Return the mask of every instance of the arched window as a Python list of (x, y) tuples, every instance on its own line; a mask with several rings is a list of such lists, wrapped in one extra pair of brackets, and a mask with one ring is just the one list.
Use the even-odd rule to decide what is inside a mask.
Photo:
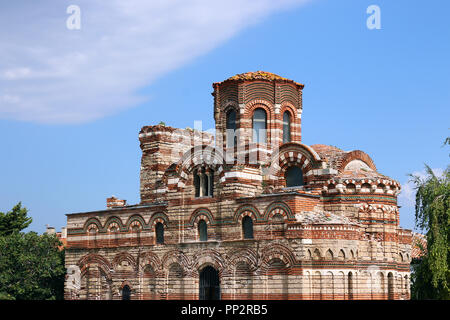
[(130, 286), (126, 285), (122, 288), (122, 300), (130, 300), (131, 292)]
[(193, 182), (195, 190), (195, 197), (198, 197), (213, 196), (214, 171), (210, 169), (209, 169), (202, 168), (194, 170)]
[(253, 239), (253, 221), (249, 216), (245, 216), (242, 220), (242, 224), (244, 239)]
[(158, 222), (155, 227), (156, 237), (156, 243), (159, 244), (163, 244), (164, 242), (164, 227), (162, 223), (160, 222)]
[(194, 183), (195, 193), (195, 197), (199, 197), (200, 195), (200, 177), (196, 169), (194, 172)]
[(260, 108), (259, 108), (254, 111), (253, 118), (253, 142), (256, 143), (266, 143), (267, 139), (267, 115), (265, 110)]
[(285, 177), (286, 183), (286, 187), (291, 187), (300, 186), (304, 185), (302, 169), (296, 166), (294, 166), (289, 168), (286, 172)]
[(237, 145), (236, 129), (236, 111), (232, 109), (227, 112), (226, 121), (226, 127), (227, 133), (226, 137), (227, 141), (227, 147), (232, 147)]
[(208, 236), (207, 235), (207, 224), (204, 220), (200, 220), (198, 224), (198, 232), (200, 240), (201, 241), (207, 241)]
[(290, 113), (287, 111), (285, 111), (283, 115), (283, 143), (286, 143), (291, 141), (291, 120)]

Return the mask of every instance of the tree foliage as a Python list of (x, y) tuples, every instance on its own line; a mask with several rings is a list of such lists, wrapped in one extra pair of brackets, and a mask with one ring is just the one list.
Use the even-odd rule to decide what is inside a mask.
[(6, 213), (0, 212), (0, 236), (6, 236), (12, 234), (13, 232), (20, 231), (24, 229), (30, 225), (32, 221), (32, 218), (27, 216), (28, 211), (24, 206), (23, 209), (20, 202), (14, 206), (12, 210)]
[(21, 231), (31, 223), (31, 218), (27, 217), (27, 208), (22, 208), (20, 203), (7, 213), (0, 215), (0, 300), (26, 300), (63, 299), (64, 278), (65, 274), (64, 259), (64, 251), (59, 250), (58, 247), (61, 243), (55, 235), (39, 235), (34, 232), (23, 233)]
[(416, 226), (426, 234), (427, 243), (426, 254), (419, 263), (413, 266), (414, 270), (412, 277), (412, 297), (418, 299), (450, 299), (450, 293), (449, 289), (450, 281), (450, 273), (449, 269), (450, 261), (449, 243), (450, 237), (449, 219), (450, 215), (450, 171), (448, 167), (441, 177), (436, 176), (430, 167), (426, 165), (427, 178), (423, 179), (417, 176), (411, 176), (417, 190), (416, 197), (415, 214)]

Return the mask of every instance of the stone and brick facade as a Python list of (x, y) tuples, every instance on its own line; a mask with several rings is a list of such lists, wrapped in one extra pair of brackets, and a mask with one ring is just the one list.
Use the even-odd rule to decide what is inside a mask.
[[(213, 84), (215, 135), (191, 129), (178, 129), (162, 125), (143, 127), (139, 135), (142, 152), (140, 183), (141, 202), (135, 205), (127, 205), (125, 201), (112, 197), (107, 199), (107, 210), (67, 214), (66, 282), (65, 299), (193, 299), (213, 297), (224, 299), (409, 299), (411, 244), (411, 231), (400, 228), (397, 201), (401, 186), (398, 182), (379, 173), (370, 156), (360, 150), (346, 151), (327, 145), (305, 145), (301, 143), (302, 97), (303, 85), (270, 73), (258, 71), (237, 75), (222, 82)], [(265, 136), (255, 142), (255, 130)], [(256, 110), (265, 117), (255, 117)]]

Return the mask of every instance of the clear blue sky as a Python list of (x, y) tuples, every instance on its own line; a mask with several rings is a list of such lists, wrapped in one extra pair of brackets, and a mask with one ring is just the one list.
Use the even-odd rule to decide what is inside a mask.
[[(115, 195), (133, 204), (139, 202), (139, 184), (140, 152), (138, 134), (142, 126), (163, 122), (174, 127), (194, 127), (194, 120), (202, 120), (204, 129), (214, 128), (212, 84), (238, 73), (260, 70), (269, 71), (305, 84), (302, 123), (303, 143), (310, 145), (318, 143), (333, 145), (345, 150), (361, 149), (371, 156), (380, 172), (399, 181), (408, 191), (400, 198), (401, 226), (412, 229), (414, 225), (413, 196), (407, 184), (407, 174), (423, 171), (424, 163), (439, 171), (448, 165), (450, 148), (441, 146), (450, 129), (450, 1), (355, 1), (312, 0), (307, 3), (287, 3), (285, 7), (273, 8), (264, 0), (265, 10), (250, 5), (231, 9), (246, 13), (217, 19), (201, 15), (211, 15), (208, 10), (164, 15), (159, 13), (170, 8), (157, 8), (163, 24), (175, 19), (178, 25), (171, 30), (156, 24), (142, 29), (131, 37), (122, 31), (134, 25), (142, 26), (151, 19), (131, 11), (127, 17), (98, 15), (100, 19), (117, 19), (113, 27), (116, 44), (109, 42), (108, 34), (92, 18), (95, 11), (103, 12), (100, 4), (90, 7), (87, 1), (73, 1), (81, 6), (82, 27), (79, 31), (65, 29), (67, 1), (53, 7), (49, 1), (43, 1), (39, 17), (48, 15), (49, 19), (32, 20), (30, 29), (39, 30), (34, 24), (41, 24), (42, 41), (18, 21), (35, 9), (29, 2), (20, 0), (13, 4), (0, 4), (0, 87), (0, 211), (6, 211), (21, 200), (34, 220), (29, 230), (43, 232), (47, 223), (59, 229), (66, 224), (66, 213), (104, 209), (107, 196)], [(366, 8), (373, 3), (381, 8), (381, 30), (368, 30)], [(183, 27), (185, 15), (202, 22), (195, 28)], [(77, 54), (72, 56), (64, 42), (71, 40)], [(60, 32), (53, 29), (58, 23), (63, 25)], [(211, 8), (216, 15), (224, 8)], [(251, 21), (252, 11), (258, 17)], [(98, 45), (95, 52), (89, 44)]]

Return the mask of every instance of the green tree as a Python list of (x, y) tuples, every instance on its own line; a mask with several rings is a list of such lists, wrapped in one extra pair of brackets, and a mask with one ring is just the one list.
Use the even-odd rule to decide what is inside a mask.
[[(27, 208), (22, 208), (20, 203), (9, 212), (0, 216), (0, 300), (25, 300), (63, 299), (64, 278), (65, 274), (64, 259), (64, 251), (57, 249), (61, 244), (58, 238), (54, 235), (39, 235), (34, 232), (23, 233), (21, 231), (31, 223), (31, 218), (27, 217)], [(13, 221), (14, 217), (18, 221)]]
[(427, 254), (418, 261), (413, 261), (412, 286), (411, 290), (413, 299), (450, 299), (450, 293), (449, 289), (450, 279), (450, 273), (449, 269), (450, 261), (449, 243), (450, 237), (449, 219), (450, 215), (450, 171), (448, 167), (440, 178), (433, 173), (430, 167), (426, 165), (427, 178), (423, 179), (417, 176), (411, 176), (417, 190), (416, 197), (415, 214), (416, 226), (426, 234), (427, 244), (426, 250)]
[(27, 216), (28, 210), (24, 207), (21, 206), (21, 202), (14, 206), (12, 210), (6, 213), (0, 212), (0, 236), (4, 236), (9, 235), (16, 231), (20, 231), (24, 229), (30, 225), (32, 221), (32, 218)]

